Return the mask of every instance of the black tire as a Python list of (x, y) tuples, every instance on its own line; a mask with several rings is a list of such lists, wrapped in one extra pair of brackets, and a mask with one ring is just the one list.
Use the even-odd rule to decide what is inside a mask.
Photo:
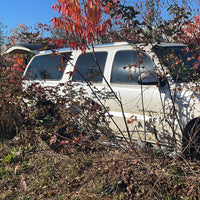
[(189, 122), (186, 126), (183, 133), (182, 141), (183, 153), (189, 155), (200, 155), (200, 118), (195, 118)]

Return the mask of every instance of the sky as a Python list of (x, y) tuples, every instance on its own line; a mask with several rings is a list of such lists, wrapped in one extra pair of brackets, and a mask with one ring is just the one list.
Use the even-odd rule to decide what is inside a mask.
[(24, 24), (28, 26), (32, 26), (32, 27), (39, 22), (45, 24), (50, 24), (50, 22), (51, 18), (55, 16), (55, 14), (52, 8), (52, 4), (57, 2), (55, 1), (57, 0), (0, 0), (0, 22), (5, 26), (7, 26), (7, 32), (8, 32), (13, 28), (19, 27), (17, 26), (23, 24)]
[[(54, 2), (55, 4), (57, 0), (0, 0), (0, 23), (7, 27), (6, 31), (9, 36), (9, 31), (13, 28), (17, 28), (19, 25), (24, 24), (28, 26), (29, 27), (33, 27), (39, 22), (45, 24), (50, 24), (49, 20), (50, 21), (52, 17), (55, 17), (56, 13), (53, 11), (52, 6)], [(189, 0), (194, 3), (195, 7), (195, 8), (199, 6), (199, 0)], [(178, 0), (178, 2), (182, 2), (184, 0)], [(128, 2), (133, 2), (130, 0), (128, 0)]]

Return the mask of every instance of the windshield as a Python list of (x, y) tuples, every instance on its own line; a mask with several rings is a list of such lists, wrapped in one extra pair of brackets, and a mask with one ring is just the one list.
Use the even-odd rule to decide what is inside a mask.
[(154, 53), (155, 51), (161, 63), (162, 64), (166, 66), (169, 70), (172, 77), (175, 81), (184, 81), (188, 82), (189, 81), (193, 81), (199, 79), (200, 65), (196, 70), (194, 67), (194, 63), (198, 60), (194, 58), (191, 57), (193, 57), (192, 53), (184, 53), (185, 46), (171, 46), (173, 47), (168, 46), (166, 47), (158, 46), (154, 48)]
[(66, 52), (64, 53), (59, 54), (61, 55), (50, 54), (35, 56), (28, 67), (24, 78), (30, 80), (60, 80), (62, 77), (68, 61), (70, 58), (71, 52)]

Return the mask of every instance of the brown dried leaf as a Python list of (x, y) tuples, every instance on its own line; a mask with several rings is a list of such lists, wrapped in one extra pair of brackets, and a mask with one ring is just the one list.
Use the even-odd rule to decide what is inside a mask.
[(50, 139), (49, 144), (50, 146), (55, 143), (56, 143), (57, 139), (57, 136), (55, 135)]
[(19, 162), (18, 162), (14, 169), (14, 173), (16, 176), (17, 172), (17, 171), (19, 167)]
[(156, 145), (160, 148), (161, 148), (161, 146), (158, 141), (156, 141)]
[(23, 176), (21, 181), (20, 184), (20, 188), (22, 192), (26, 192), (27, 190), (27, 185), (25, 180), (25, 176)]
[(135, 119), (131, 118), (130, 117), (127, 121), (128, 125), (129, 124), (133, 123)]

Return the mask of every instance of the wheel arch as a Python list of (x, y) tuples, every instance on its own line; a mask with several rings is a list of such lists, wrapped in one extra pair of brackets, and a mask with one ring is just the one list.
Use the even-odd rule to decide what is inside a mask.
[(200, 117), (196, 117), (196, 118), (191, 119), (186, 125), (184, 128), (182, 136), (182, 144), (183, 152), (186, 153), (198, 153), (200, 154), (199, 150), (200, 146)]

